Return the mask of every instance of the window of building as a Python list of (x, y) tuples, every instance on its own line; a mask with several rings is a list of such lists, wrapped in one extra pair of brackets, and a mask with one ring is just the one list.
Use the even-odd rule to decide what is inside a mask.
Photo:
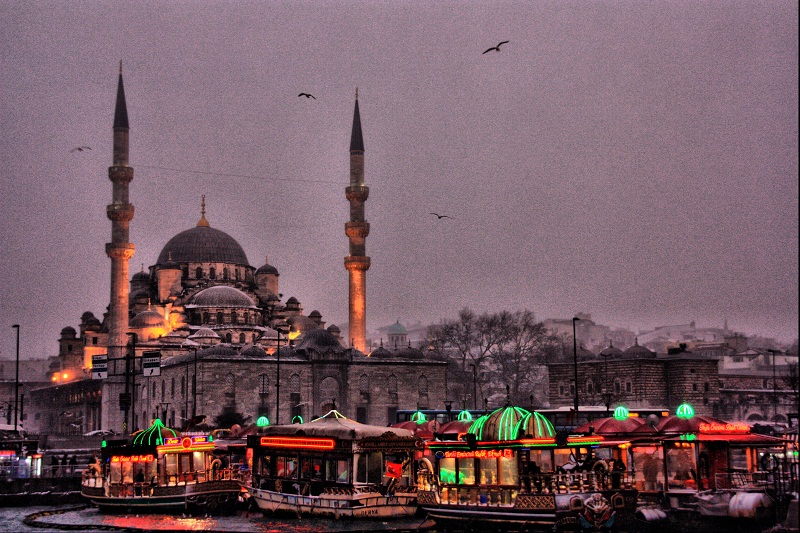
[(241, 344), (245, 344), (246, 340), (246, 337), (244, 333), (241, 333), (239, 336), (239, 343)]
[(202, 279), (203, 277), (203, 271), (202, 267), (198, 267), (197, 266), (195, 275), (196, 279)]
[(219, 324), (223, 324), (224, 322), (224, 316), (223, 312), (220, 311), (216, 313), (216, 323)]
[(224, 267), (223, 270), (223, 278), (224, 280), (228, 280), (229, 278), (229, 272), (227, 267)]
[(216, 279), (216, 271), (215, 267), (210, 267), (209, 272), (209, 278), (212, 279)]
[(367, 417), (367, 406), (358, 406), (356, 409), (356, 421), (363, 424), (368, 424)]
[(292, 420), (297, 416), (303, 417), (303, 404), (300, 392), (293, 392), (289, 394), (291, 407), (290, 414)]
[(587, 381), (586, 386), (587, 393), (590, 394), (590, 395), (594, 393), (594, 386), (592, 382), (591, 381)]
[(692, 386), (693, 391), (697, 391), (698, 390), (697, 385), (697, 383), (693, 383)]
[(626, 387), (626, 391), (627, 393), (631, 393), (632, 391), (632, 382), (628, 381), (625, 385)]
[(93, 345), (97, 345), (98, 343), (98, 337), (92, 337), (92, 343)]
[(570, 396), (574, 396), (575, 394), (575, 387), (574, 383), (571, 383), (569, 386), (569, 394)]
[(240, 280), (240, 273), (239, 269), (236, 269), (235, 272), (235, 280), (238, 281)]
[(229, 331), (226, 335), (225, 333), (225, 342), (229, 344), (232, 343), (232, 335)]
[(250, 316), (248, 312), (244, 312), (243, 316), (243, 320), (244, 324), (249, 325), (250, 323)]
[(563, 383), (558, 384), (559, 396), (565, 396), (566, 394), (566, 389)]
[(615, 380), (614, 383), (614, 389), (615, 393), (620, 393), (622, 392), (622, 388), (621, 384), (619, 380)]
[(231, 311), (231, 324), (235, 324), (234, 325), (238, 324), (238, 313), (235, 311)]

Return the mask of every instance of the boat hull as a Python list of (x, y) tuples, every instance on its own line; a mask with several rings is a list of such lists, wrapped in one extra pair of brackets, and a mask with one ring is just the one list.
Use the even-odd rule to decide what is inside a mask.
[(612, 531), (633, 518), (636, 502), (636, 491), (621, 490), (604, 492), (561, 494), (520, 494), (513, 503), (497, 505), (472, 503), (449, 503), (440, 501), (438, 494), (432, 491), (419, 492), (419, 505), (439, 527), (471, 530), (538, 531)]
[(268, 514), (278, 513), (333, 518), (385, 518), (413, 516), (417, 510), (416, 502), (417, 496), (413, 493), (408, 493), (385, 495), (375, 492), (356, 494), (352, 495), (322, 494), (318, 496), (307, 496), (277, 492), (250, 487), (246, 487), (252, 499), (263, 513)]
[(136, 512), (141, 513), (228, 513), (233, 512), (241, 494), (241, 488), (238, 482), (230, 479), (182, 486), (168, 486), (146, 487), (139, 491), (123, 490), (107, 491), (101, 487), (83, 487), (81, 494), (103, 512), (116, 513)]

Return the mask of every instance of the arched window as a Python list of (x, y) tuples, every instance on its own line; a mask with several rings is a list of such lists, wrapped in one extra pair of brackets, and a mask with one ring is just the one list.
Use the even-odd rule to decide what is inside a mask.
[(227, 406), (231, 406), (235, 404), (236, 389), (235, 386), (235, 378), (234, 374), (229, 372), (224, 379), (224, 396), (225, 402)]
[(388, 380), (387, 389), (389, 393), (397, 393), (397, 377), (393, 374), (388, 377)]
[(590, 394), (590, 395), (594, 393), (594, 386), (592, 382), (591, 381), (587, 381), (586, 386), (587, 393)]
[(360, 376), (359, 383), (359, 391), (362, 393), (368, 393), (369, 391), (369, 378), (367, 374), (363, 374)]
[(428, 390), (428, 382), (427, 377), (423, 375), (418, 377), (418, 385), (419, 397), (418, 402), (420, 408), (427, 408), (429, 403)]
[(241, 333), (239, 336), (239, 343), (241, 344), (245, 344), (246, 340), (246, 337), (244, 333)]
[(210, 315), (208, 312), (204, 312), (203, 315), (203, 322), (204, 324), (208, 324), (210, 321)]
[(238, 315), (236, 311), (231, 311), (231, 324), (235, 325), (238, 324)]
[(224, 280), (228, 280), (229, 278), (229, 272), (227, 267), (224, 267), (223, 270), (223, 278)]
[(238, 268), (235, 271), (235, 280), (238, 281), (240, 280), (240, 272)]
[(289, 381), (289, 392), (300, 392), (300, 376), (297, 374), (291, 374)]
[(219, 324), (223, 324), (224, 322), (224, 316), (223, 312), (220, 311), (216, 313), (216, 323)]
[(202, 279), (203, 277), (203, 271), (202, 267), (197, 267), (195, 273), (196, 279)]
[(225, 342), (229, 344), (232, 343), (232, 335), (229, 331), (225, 336)]
[(210, 267), (209, 272), (209, 278), (212, 279), (216, 279), (216, 271), (215, 267)]
[(244, 312), (243, 317), (243, 323), (246, 325), (250, 324), (250, 316), (248, 312)]
[(184, 279), (188, 279), (189, 277), (189, 271), (188, 266), (183, 266), (182, 269), (182, 278)]
[(338, 408), (341, 408), (341, 402), (339, 402), (339, 382), (333, 377), (325, 377), (320, 384), (319, 393), (320, 407), (320, 411), (324, 413), (331, 409), (334, 402), (336, 403)]

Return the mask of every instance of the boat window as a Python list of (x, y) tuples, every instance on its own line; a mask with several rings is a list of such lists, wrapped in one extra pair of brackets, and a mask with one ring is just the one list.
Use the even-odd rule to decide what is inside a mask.
[(486, 458), (484, 459), (480, 459), (480, 484), (498, 484), (498, 467), (496, 458)]
[(504, 457), (498, 458), (500, 478), (500, 483), (504, 485), (518, 485), (519, 481), (516, 455), (512, 457)]
[(446, 484), (454, 484), (456, 481), (456, 469), (455, 458), (443, 458), (439, 460), (439, 478), (441, 483)]
[(667, 478), (669, 487), (676, 488), (696, 488), (696, 467), (691, 446), (685, 447), (683, 443), (675, 443), (675, 446), (670, 447), (667, 452)]
[(297, 457), (284, 457), (282, 456), (277, 458), (277, 476), (287, 478), (296, 478), (297, 474)]
[(348, 460), (325, 459), (325, 479), (328, 481), (334, 481), (342, 483), (347, 483), (349, 479)]
[(258, 458), (258, 463), (256, 463), (258, 472), (261, 476), (272, 476), (271, 466), (271, 462), (272, 456), (262, 456)]
[(364, 483), (381, 483), (383, 472), (383, 461), (381, 452), (371, 452), (367, 453), (358, 454), (357, 473), (357, 481)]
[(550, 450), (530, 450), (530, 462), (535, 462), (539, 467), (542, 472), (551, 472), (554, 470), (553, 466), (552, 457)]
[(309, 480), (318, 480), (322, 479), (322, 458), (303, 458), (301, 461), (300, 479)]
[(163, 470), (161, 484), (167, 484), (169, 477), (177, 474), (178, 472), (177, 454), (165, 454), (163, 458), (165, 467)]
[(474, 485), (476, 481), (475, 472), (475, 461), (471, 458), (463, 458), (458, 460), (458, 468), (459, 482), (463, 484)]

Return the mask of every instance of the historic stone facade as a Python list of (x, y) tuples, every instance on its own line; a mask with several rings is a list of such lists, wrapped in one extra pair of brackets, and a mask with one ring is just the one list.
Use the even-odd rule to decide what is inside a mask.
[[(197, 415), (205, 415), (209, 421), (226, 413), (287, 423), (297, 416), (322, 415), (333, 405), (348, 416), (374, 424), (392, 424), (395, 410), (444, 404), (445, 362), (425, 359), (420, 350), (380, 351), (373, 357), (365, 351), (366, 296), (364, 275), (370, 263), (363, 250), (368, 228), (362, 206), (369, 193), (363, 182), (363, 143), (358, 103), (356, 98), (350, 150), (351, 174), (345, 193), (350, 205), (350, 221), (346, 223), (350, 254), (345, 261), (350, 274), (350, 339), (342, 339), (337, 325), (326, 326), (319, 310), (305, 315), (300, 301), (293, 296), (282, 302), (278, 269), (267, 263), (258, 268), (251, 266), (243, 249), (234, 238), (209, 224), (203, 196), (198, 224), (172, 237), (162, 249), (155, 264), (127, 279), (127, 261), (135, 246), (126, 241), (134, 207), (126, 202), (134, 168), (128, 166), (128, 121), (120, 72), (114, 124), (114, 163), (108, 172), (113, 185), (113, 201), (108, 210), (112, 225), (112, 243), (106, 247), (112, 262), (111, 305), (101, 321), (88, 311), (81, 316), (80, 332), (69, 326), (61, 332), (59, 357), (51, 363), (52, 386), (34, 391), (32, 399), (39, 415), (33, 431), (82, 432), (103, 428), (127, 432), (146, 426), (155, 416), (178, 428)], [(93, 357), (108, 356), (108, 377), (92, 376)]]

